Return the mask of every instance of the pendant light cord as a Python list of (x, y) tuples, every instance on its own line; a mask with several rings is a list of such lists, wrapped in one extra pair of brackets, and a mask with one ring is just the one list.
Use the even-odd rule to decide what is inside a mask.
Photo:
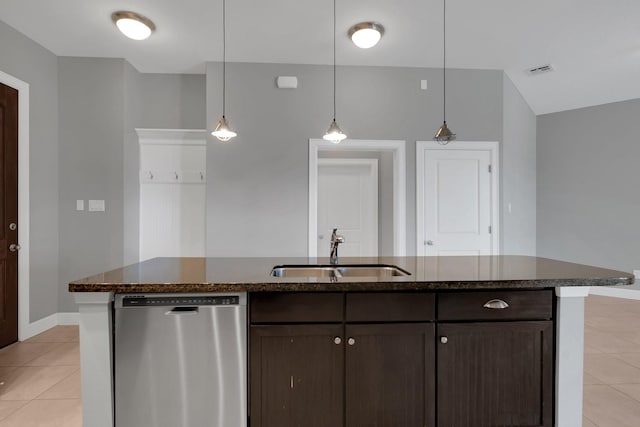
[(334, 0), (333, 3), (333, 119), (335, 123), (336, 111), (336, 0)]
[(443, 111), (443, 120), (446, 124), (446, 0), (443, 0)]
[(225, 118), (226, 102), (226, 0), (223, 0), (222, 10), (223, 14), (223, 21), (222, 25), (223, 29), (223, 113), (222, 117)]

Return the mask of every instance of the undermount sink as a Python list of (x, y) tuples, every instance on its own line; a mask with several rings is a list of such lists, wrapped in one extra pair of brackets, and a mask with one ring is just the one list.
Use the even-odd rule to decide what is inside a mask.
[(407, 276), (412, 274), (401, 268), (393, 265), (381, 264), (354, 264), (332, 265), (283, 265), (275, 266), (271, 272), (271, 276), (278, 277), (303, 277), (326, 278), (359, 277), (368, 277), (381, 278), (397, 276)]

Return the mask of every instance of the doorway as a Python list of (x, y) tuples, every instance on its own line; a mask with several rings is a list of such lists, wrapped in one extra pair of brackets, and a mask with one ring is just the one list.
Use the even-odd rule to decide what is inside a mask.
[(341, 246), (341, 255), (355, 257), (378, 256), (378, 159), (337, 159), (321, 158), (318, 162), (318, 223), (317, 252), (318, 256), (329, 256), (332, 229), (337, 228), (346, 241)]
[(18, 252), (20, 248), (18, 244), (18, 90), (0, 83), (0, 347), (4, 347), (18, 340)]
[(432, 141), (418, 141), (416, 154), (417, 164), (416, 176), (417, 236), (417, 255), (494, 255), (499, 253), (498, 202), (499, 146), (497, 142), (457, 142), (444, 146)]
[[(389, 240), (389, 255), (404, 256), (406, 252), (406, 175), (405, 142), (389, 140), (346, 140), (339, 144), (335, 144), (321, 139), (309, 139), (309, 200), (308, 257), (323, 256), (322, 250), (318, 252), (319, 245), (329, 247), (328, 236), (318, 232), (319, 164), (323, 156), (329, 153), (343, 155), (353, 161), (352, 157), (364, 157), (373, 152), (379, 153), (380, 156), (388, 156), (390, 165), (389, 179), (384, 181), (390, 181), (390, 202), (383, 205), (390, 207), (388, 217), (391, 217), (388, 228)], [(379, 224), (383, 224), (386, 219), (379, 216)], [(319, 243), (319, 235), (323, 235), (324, 243)], [(378, 241), (379, 250), (382, 242)], [(342, 256), (346, 254), (341, 251)]]

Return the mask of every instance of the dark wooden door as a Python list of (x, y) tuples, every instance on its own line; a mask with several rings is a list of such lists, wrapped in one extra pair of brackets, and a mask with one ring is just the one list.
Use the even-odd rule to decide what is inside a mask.
[(0, 348), (18, 340), (18, 261), (17, 250), (8, 250), (12, 244), (17, 244), (18, 202), (18, 91), (0, 83)]
[(552, 426), (553, 382), (553, 323), (549, 321), (533, 322), (511, 322), (438, 324), (437, 358), (438, 427), (499, 427)]
[(346, 427), (422, 427), (435, 425), (435, 363), (434, 324), (350, 324), (346, 325)]
[(344, 357), (343, 328), (342, 324), (330, 325), (316, 324), (304, 325), (252, 325), (250, 332), (250, 418), (252, 427), (339, 427), (343, 425), (344, 375)]

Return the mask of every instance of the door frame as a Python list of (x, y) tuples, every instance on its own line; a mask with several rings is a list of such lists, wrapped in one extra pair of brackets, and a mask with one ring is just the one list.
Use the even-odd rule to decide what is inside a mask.
[(0, 82), (6, 85), (18, 90), (18, 221), (19, 225), (18, 234), (18, 242), (21, 247), (18, 258), (18, 339), (21, 341), (31, 336), (30, 309), (29, 297), (30, 293), (29, 271), (30, 267), (29, 255), (30, 247), (30, 213), (29, 190), (29, 93), (30, 85), (15, 77), (0, 71)]
[[(318, 168), (321, 166), (368, 166), (371, 173), (374, 175), (376, 188), (375, 200), (376, 208), (376, 229), (379, 229), (380, 220), (379, 209), (379, 195), (380, 189), (379, 182), (379, 164), (378, 159), (374, 158), (318, 158)], [(378, 252), (379, 250), (379, 237), (376, 230), (375, 243)], [(318, 232), (316, 227), (316, 229), (316, 243)], [(316, 211), (317, 213), (317, 206)]]
[(317, 208), (318, 186), (318, 155), (320, 151), (370, 151), (391, 152), (393, 156), (393, 230), (394, 234), (393, 243), (394, 256), (404, 256), (406, 252), (406, 157), (404, 140), (357, 140), (347, 139), (338, 144), (321, 139), (309, 139), (309, 171), (308, 250), (308, 257), (317, 257)]
[(456, 141), (447, 145), (441, 145), (435, 141), (416, 141), (416, 256), (425, 256), (425, 251), (424, 244), (419, 243), (423, 238), (425, 229), (424, 218), (425, 208), (424, 191), (425, 169), (424, 154), (426, 151), (461, 150), (469, 151), (467, 150), (489, 151), (491, 159), (491, 223), (492, 255), (501, 254), (499, 245), (500, 239), (500, 229), (499, 214), (500, 198), (499, 175), (500, 171), (499, 162), (499, 155), (500, 145), (498, 141)]

